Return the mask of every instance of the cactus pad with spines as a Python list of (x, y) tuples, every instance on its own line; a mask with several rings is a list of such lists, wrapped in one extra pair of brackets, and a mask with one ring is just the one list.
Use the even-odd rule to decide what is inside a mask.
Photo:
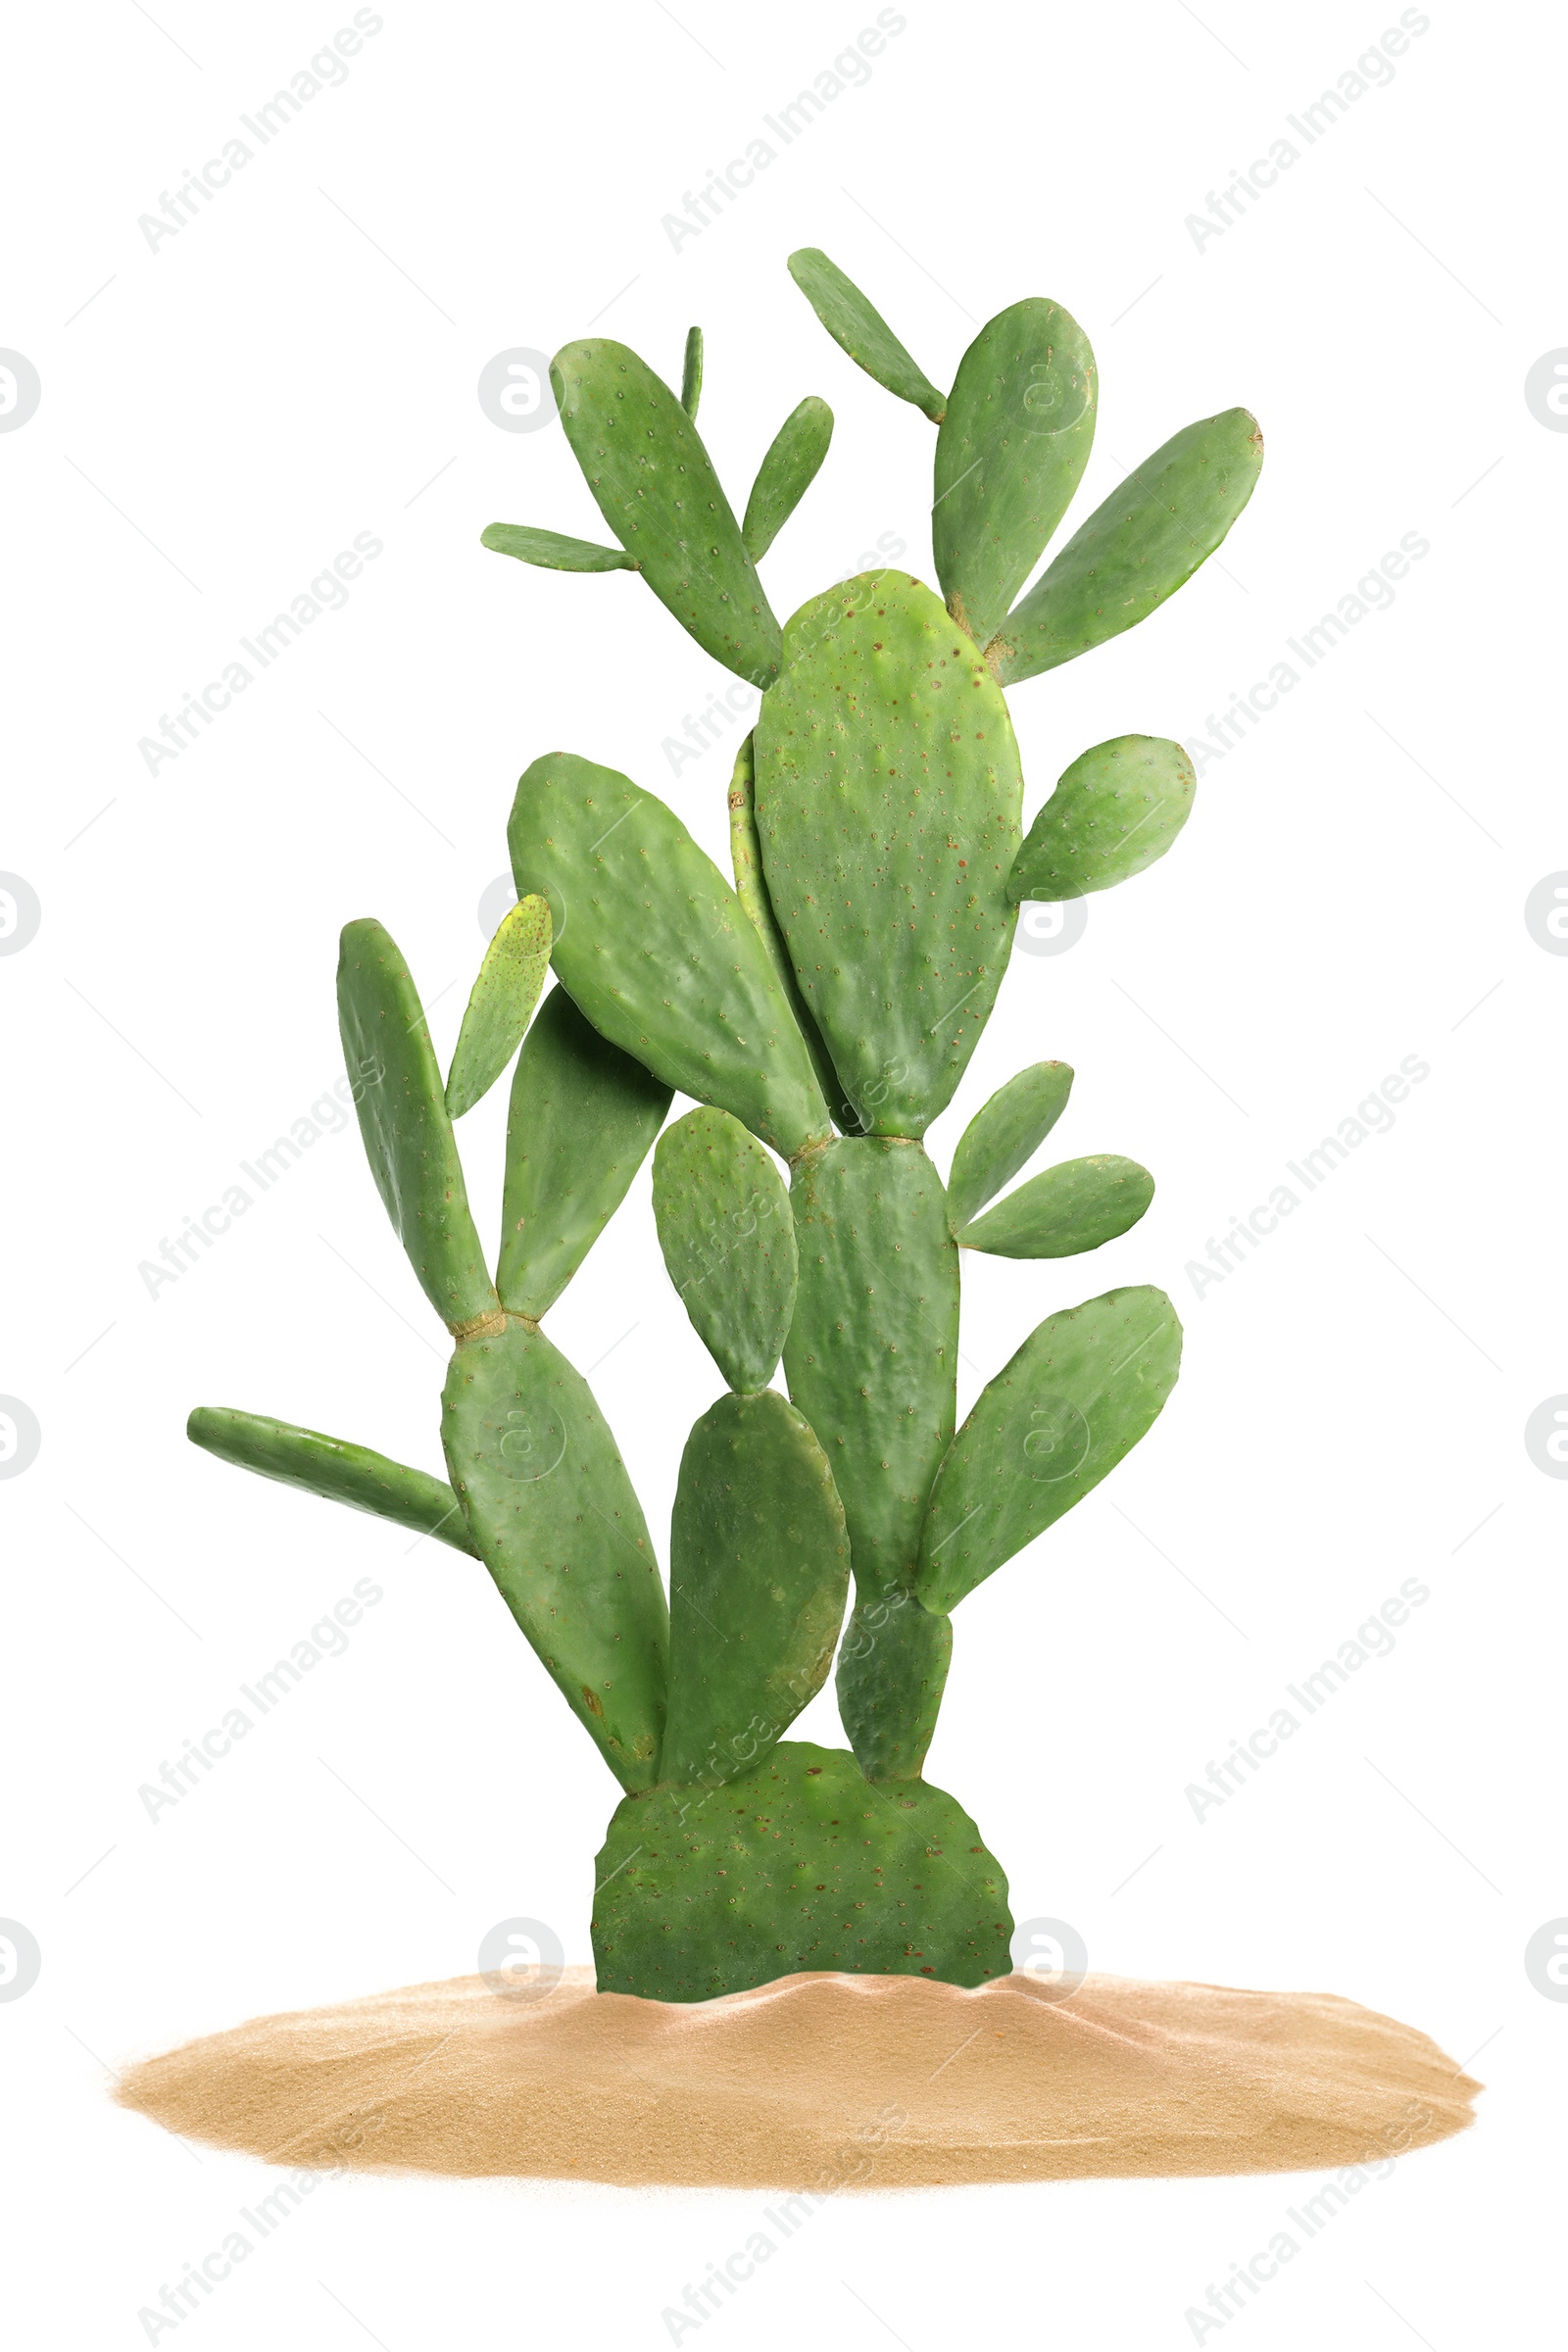
[[(379, 922), (349, 924), (338, 976), (343, 1048), (370, 1171), (422, 1288), (455, 1336), (440, 1429), (451, 1483), (283, 1420), (198, 1407), (188, 1433), (207, 1452), (474, 1554), (623, 1792), (596, 1865), (591, 1932), (601, 1989), (662, 2000), (705, 2001), (802, 1970), (918, 1974), (972, 1987), (1009, 1969), (1006, 1882), (964, 1808), (923, 1779), (964, 1596), (1092, 1494), (1155, 1421), (1179, 1372), (1181, 1326), (1162, 1292), (1121, 1287), (1042, 1320), (956, 1427), (961, 1249), (1024, 1261), (1093, 1250), (1137, 1222), (1154, 1180), (1132, 1160), (1095, 1154), (1018, 1178), (1066, 1107), (1073, 1071), (1043, 1059), (970, 1102), (944, 1188), (921, 1139), (958, 1090), (1007, 966), (1020, 900), (1075, 898), (1139, 873), (1174, 843), (1193, 807), (1192, 770), (1174, 742), (1121, 735), (1075, 760), (1023, 837), (1023, 774), (1004, 690), (1107, 641), (1157, 608), (1220, 543), (1251, 494), (1262, 440), (1240, 408), (1181, 430), (1109, 495), (1027, 586), (1079, 483), (1095, 426), (1096, 375), (1087, 336), (1057, 303), (1028, 296), (979, 328), (945, 394), (826, 255), (803, 248), (789, 269), (831, 335), (863, 370), (937, 424), (932, 527), (939, 595), (912, 570), (868, 571), (812, 595), (781, 633), (756, 569), (816, 480), (833, 419), (807, 398), (773, 436), (739, 522), (697, 427), (703, 337), (689, 333), (679, 396), (627, 347), (597, 337), (566, 346), (551, 371), (564, 433), (617, 547), (492, 523), (485, 546), (551, 570), (636, 570), (706, 652), (764, 692), (720, 808), (683, 818), (625, 775), (567, 751), (536, 758), (517, 785), (508, 836), (519, 902), (487, 953), (444, 1085), (413, 975)], [(627, 1196), (652, 1150), (653, 1215), (670, 1278), (730, 1390), (699, 1416), (680, 1456), (665, 1588), (627, 1470), (588, 1383), (540, 1327)], [(454, 1128), (514, 1054), (499, 1260), (493, 1284), (471, 1218)], [(605, 1324), (603, 1292), (581, 1316), (622, 1389), (662, 1403), (671, 1384), (648, 1294)], [(837, 1644), (835, 1698), (853, 1752), (781, 1737), (824, 1687)], [(998, 1721), (1016, 1772), (1032, 1762), (1024, 1725)], [(710, 859), (727, 820), (735, 889)], [(529, 1022), (547, 952), (558, 980)], [(692, 1102), (657, 1144), (676, 1089)]]
[(506, 1317), (500, 1330), (464, 1340), (454, 1354), (443, 1396), (443, 1441), (454, 1485), (475, 1547), (523, 1633), (624, 1788), (635, 1788), (655, 1781), (663, 1731), (668, 1637), (667, 1605), (642, 1513), (614, 1443), (586, 1383), (538, 1328), (521, 1318)]
[(621, 1803), (596, 1863), (593, 1936), (599, 1987), (669, 2001), (701, 2002), (801, 1970), (920, 1975), (970, 1987), (1008, 1973), (1010, 1924), (1004, 1876), (967, 1814), (950, 1795), (921, 1782), (875, 1788), (843, 1751), (785, 1741), (744, 1778), (709, 1791), (670, 1784)]
[(923, 1527), (917, 1592), (927, 1607), (945, 1612), (1063, 1515), (1107, 1475), (1152, 1424), (1175, 1383), (1180, 1363), (1182, 1331), (1169, 1298), (1156, 1289), (1142, 1287), (1112, 1292), (1047, 1318), (983, 1392), (938, 1470)]
[(896, 396), (916, 406), (934, 422), (941, 422), (947, 399), (932, 383), (867, 298), (819, 249), (804, 248), (789, 256), (789, 271), (831, 336), (861, 368)]
[(1150, 457), (1095, 511), (1002, 624), (987, 649), (987, 659), (1004, 686), (1029, 679), (1107, 641), (1147, 616), (1164, 603), (1219, 546), (1251, 495), (1262, 461), (1261, 433), (1250, 413), (1238, 408), (1185, 427)]
[(667, 1084), (727, 1109), (787, 1157), (828, 1131), (827, 1111), (807, 1052), (767, 955), (734, 893), (671, 809), (620, 773), (560, 752), (534, 762), (519, 781), (508, 835), (519, 896), (537, 890), (550, 901), (555, 930), (554, 968), (592, 1024)]
[(826, 1680), (842, 1624), (849, 1583), (849, 1545), (844, 1514), (825, 1456), (804, 1416), (774, 1391), (723, 1396), (697, 1421), (683, 1452), (672, 1519), (670, 1553), (671, 1615), (669, 1697), (662, 1778), (685, 1784), (735, 1779), (770, 1749)]
[(873, 1133), (918, 1137), (953, 1096), (989, 1013), (1005, 968), (1017, 915), (1005, 886), (1021, 834), (1022, 768), (1004, 703), (975, 646), (926, 586), (903, 572), (864, 574), (811, 601), (792, 617), (785, 634), (785, 674), (765, 701), (756, 733), (756, 822), (774, 913), (848, 1099)]
[[(632, 351), (613, 341), (595, 339), (564, 347), (552, 364), (551, 378), (567, 439), (605, 520), (655, 593), (703, 648), (732, 670), (759, 686), (770, 685), (778, 670), (780, 633), (735, 517), (694, 422), (675, 395)], [(689, 376), (693, 409), (697, 394)]]

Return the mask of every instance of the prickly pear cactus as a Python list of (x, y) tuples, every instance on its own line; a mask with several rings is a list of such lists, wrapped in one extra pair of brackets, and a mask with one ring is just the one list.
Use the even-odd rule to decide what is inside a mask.
[[(779, 623), (757, 571), (828, 457), (832, 412), (808, 396), (778, 426), (737, 517), (696, 426), (704, 339), (690, 330), (678, 394), (630, 349), (603, 339), (568, 345), (551, 370), (564, 429), (613, 547), (531, 525), (490, 524), (485, 547), (561, 572), (635, 571), (710, 656), (764, 691), (728, 789), (733, 887), (667, 806), (633, 780), (571, 752), (536, 759), (518, 782), (508, 834), (518, 897), (484, 956), (444, 1081), (411, 972), (378, 922), (347, 926), (338, 976), (339, 1018), (370, 1171), (417, 1279), (455, 1343), (441, 1412), (447, 1481), (322, 1434), (240, 1410), (197, 1408), (188, 1434), (220, 1458), (429, 1535), (475, 1557), (623, 1791), (595, 1868), (593, 1944), (603, 1989), (694, 2002), (808, 1969), (921, 1974), (971, 1986), (1009, 1968), (1006, 1882), (965, 1810), (923, 1778), (962, 1599), (1085, 1496), (1152, 1426), (1179, 1373), (1181, 1327), (1163, 1293), (1124, 1287), (1046, 1317), (956, 1426), (961, 1252), (1028, 1259), (1080, 1255), (1126, 1232), (1150, 1206), (1153, 1178), (1119, 1154), (1070, 1157), (1014, 1185), (1067, 1107), (1074, 1073), (1054, 1059), (1021, 1070), (969, 1118), (943, 1181), (921, 1139), (957, 1091), (1005, 972), (1020, 901), (1068, 901), (1134, 877), (1169, 850), (1193, 810), (1194, 770), (1178, 744), (1128, 734), (1073, 760), (1025, 831), (1023, 767), (1004, 690), (1090, 650), (1153, 612), (1220, 544), (1254, 487), (1262, 440), (1245, 410), (1186, 425), (1123, 481), (1028, 584), (1074, 498), (1093, 445), (1098, 374), (1086, 333), (1056, 302), (1026, 298), (981, 327), (945, 394), (827, 256), (803, 250), (789, 270), (845, 355), (934, 423), (933, 586), (894, 568), (839, 582)], [(664, 1581), (619, 1451), (586, 1382), (540, 1328), (650, 1153), (657, 1235), (674, 1290), (725, 1386), (693, 1426), (681, 1460)], [(493, 1273), (470, 1215), (454, 1126), (512, 1065), (503, 1223)], [(833, 1669), (848, 1750), (783, 1738)]]

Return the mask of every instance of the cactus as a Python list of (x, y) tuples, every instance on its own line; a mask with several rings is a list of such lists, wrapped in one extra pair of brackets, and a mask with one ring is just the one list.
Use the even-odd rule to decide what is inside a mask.
[[(961, 1252), (1026, 1259), (1079, 1255), (1127, 1231), (1150, 1206), (1153, 1178), (1120, 1155), (1072, 1157), (1015, 1184), (1067, 1108), (1074, 1073), (1054, 1059), (1021, 1070), (968, 1119), (944, 1183), (921, 1139), (958, 1089), (1004, 974), (1021, 901), (1074, 899), (1134, 877), (1169, 850), (1193, 809), (1194, 770), (1178, 744), (1130, 734), (1084, 752), (1023, 831), (1023, 768), (1004, 690), (1094, 648), (1153, 612), (1217, 546), (1250, 495), (1262, 454), (1256, 424), (1240, 409), (1184, 428), (1127, 478), (1028, 585), (1080, 484), (1095, 429), (1097, 368), (1085, 332), (1053, 301), (1022, 300), (981, 327), (944, 395), (866, 299), (822, 253), (803, 251), (789, 270), (845, 354), (934, 423), (933, 587), (899, 569), (865, 573), (813, 596), (780, 627), (757, 572), (826, 459), (834, 420), (821, 399), (803, 399), (767, 445), (739, 522), (697, 429), (704, 338), (689, 331), (678, 397), (634, 352), (604, 339), (567, 346), (551, 368), (563, 427), (615, 546), (530, 525), (490, 524), (484, 547), (556, 571), (635, 571), (712, 658), (764, 691), (728, 787), (733, 887), (667, 806), (628, 777), (568, 752), (536, 759), (518, 782), (508, 834), (518, 898), (486, 952), (444, 1083), (408, 966), (378, 922), (345, 929), (338, 987), (342, 1035), (371, 1174), (420, 1283), (455, 1341), (441, 1415), (447, 1482), (333, 1438), (250, 1413), (199, 1407), (188, 1434), (220, 1458), (424, 1533), (476, 1558), (623, 1790), (598, 1859), (591, 1934), (602, 1988), (693, 2002), (809, 1968), (926, 1975), (972, 1986), (1009, 1968), (1006, 1881), (965, 1810), (923, 1778), (962, 1600), (1104, 1479), (1156, 1419), (1179, 1372), (1181, 1326), (1160, 1291), (1124, 1287), (1047, 1316), (956, 1425)], [(693, 1426), (680, 1464), (665, 1587), (616, 1445), (586, 1383), (540, 1327), (650, 1153), (657, 1233), (672, 1286), (726, 1387)], [(513, 1064), (501, 1240), (493, 1279), (469, 1210), (453, 1128)], [(848, 1750), (784, 1737), (833, 1668)], [(696, 1106), (663, 1125), (677, 1090)]]

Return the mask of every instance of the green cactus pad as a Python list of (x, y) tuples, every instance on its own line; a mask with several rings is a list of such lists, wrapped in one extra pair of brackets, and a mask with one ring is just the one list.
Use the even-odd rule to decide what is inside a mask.
[(662, 1127), (673, 1091), (595, 1030), (559, 984), (550, 993), (527, 1034), (511, 1089), (501, 1245), (496, 1283), (504, 1306), (537, 1321), (559, 1298), (620, 1202)]
[(948, 1793), (922, 1783), (873, 1788), (847, 1753), (803, 1742), (784, 1742), (743, 1779), (707, 1793), (666, 1786), (621, 1802), (597, 1860), (593, 1935), (598, 1989), (667, 2001), (704, 2001), (802, 1971), (916, 1975), (970, 1987), (1011, 1973), (1005, 1877), (965, 1811)]
[(1136, 1162), (1116, 1155), (1096, 1155), (1059, 1163), (1026, 1182), (982, 1217), (957, 1231), (960, 1246), (1004, 1257), (1033, 1259), (1068, 1256), (1093, 1250), (1129, 1230), (1146, 1212), (1155, 1192), (1152, 1176)]
[(481, 532), (481, 545), (490, 551), (503, 554), (535, 566), (579, 573), (591, 573), (639, 568), (624, 549), (606, 547), (539, 527), (495, 522)]
[(791, 254), (788, 263), (789, 272), (828, 332), (854, 362), (889, 391), (920, 409), (933, 422), (942, 422), (947, 397), (934, 386), (869, 301), (819, 249), (806, 248)]
[(551, 373), (564, 429), (604, 517), (662, 603), (707, 652), (760, 688), (769, 685), (779, 672), (779, 632), (730, 507), (692, 420), (669, 388), (628, 347), (597, 339), (568, 345), (552, 362)]
[(503, 1328), (460, 1342), (443, 1390), (442, 1435), (449, 1470), (476, 1548), (517, 1623), (624, 1788), (639, 1788), (657, 1780), (664, 1712), (668, 1636), (667, 1607), (643, 1517), (615, 1446), (585, 1380), (530, 1322), (508, 1316)]
[(761, 560), (810, 485), (825, 459), (833, 431), (833, 414), (825, 402), (809, 395), (790, 414), (764, 455), (749, 496), (742, 527), (743, 538), (754, 563)]
[(653, 1202), (660, 1240), (668, 1275), (697, 1332), (733, 1391), (749, 1393), (765, 1389), (777, 1367), (795, 1300), (797, 1253), (789, 1198), (770, 1155), (729, 1113), (709, 1107), (692, 1111), (663, 1132), (654, 1156)]
[(1164, 739), (1130, 734), (1092, 748), (1070, 765), (1037, 815), (1014, 861), (1007, 887), (1011, 899), (1054, 902), (1074, 900), (1124, 881), (1155, 862), (1172, 845), (1191, 813), (1196, 784), (1194, 765), (1181, 745)]
[(693, 420), (697, 417), (703, 380), (704, 361), (704, 337), (702, 328), (694, 324), (688, 331), (684, 351), (680, 400), (687, 416)]
[(558, 975), (592, 1025), (671, 1087), (728, 1110), (787, 1158), (829, 1132), (827, 1111), (806, 1049), (761, 942), (734, 893), (671, 809), (619, 773), (569, 754), (556, 752), (533, 763), (519, 781), (508, 834), (518, 895), (537, 890), (549, 899), (556, 931), (553, 958)]
[(683, 1452), (671, 1523), (669, 1699), (661, 1780), (706, 1786), (739, 1777), (771, 1748), (825, 1681), (843, 1621), (849, 1582), (849, 1544), (843, 1509), (821, 1447), (802, 1414), (772, 1390), (722, 1397), (695, 1424)]
[(856, 1606), (841, 1644), (835, 1681), (841, 1718), (862, 1772), (872, 1782), (919, 1780), (935, 1728), (951, 1660), (952, 1621), (923, 1607), (911, 1590), (900, 1590)]
[(844, 1138), (806, 1157), (795, 1173), (792, 1189), (799, 1257), (796, 1311), (783, 1352), (790, 1394), (818, 1434), (846, 1510), (858, 1598), (863, 1601), (908, 1584), (914, 1572), (927, 1495), (955, 1427), (959, 1258), (947, 1222), (943, 1187), (922, 1147), (875, 1138)]
[(530, 896), (510, 907), (489, 944), (466, 1009), (445, 1089), (449, 1117), (461, 1117), (483, 1098), (512, 1058), (525, 1033), (549, 969), (552, 931), (548, 904), (542, 897)]
[(817, 1081), (834, 1121), (848, 1133), (865, 1132), (852, 1105), (847, 1102), (817, 1024), (801, 994), (786, 945), (777, 925), (761, 865), (755, 811), (755, 736), (748, 733), (737, 755), (728, 795), (730, 846), (737, 894), (760, 940), (806, 1045)]
[(1181, 1327), (1169, 1298), (1157, 1289), (1140, 1287), (1117, 1290), (1047, 1318), (983, 1392), (941, 1464), (924, 1526), (917, 1588), (923, 1604), (944, 1613), (1097, 1486), (1152, 1425), (1175, 1383), (1180, 1366)]
[(990, 1098), (966, 1127), (954, 1155), (948, 1182), (948, 1209), (953, 1229), (957, 1233), (1026, 1163), (1064, 1111), (1073, 1081), (1074, 1071), (1063, 1062), (1042, 1061), (1017, 1073)]
[(337, 986), (340, 1032), (367, 1157), (385, 1207), (430, 1302), (454, 1332), (497, 1310), (498, 1303), (473, 1225), (440, 1075), (417, 992), (399, 950), (380, 922), (368, 918), (348, 924), (342, 935)]
[(1094, 356), (1088, 338), (1066, 311), (1053, 302), (1029, 298), (1006, 309), (983, 327), (960, 362), (937, 442), (932, 523), (936, 567), (949, 611), (981, 646), (996, 632), (1067, 510), (1088, 460), (1095, 431), (1097, 385)]
[(396, 1462), (370, 1449), (279, 1420), (228, 1408), (196, 1407), (187, 1420), (187, 1436), (194, 1444), (224, 1461), (433, 1538), (471, 1556), (477, 1556), (456, 1494), (444, 1482)]
[(865, 574), (808, 602), (787, 625), (785, 674), (765, 700), (756, 732), (756, 813), (768, 893), (801, 984), (849, 1099), (874, 1133), (918, 1137), (952, 1097), (990, 1011), (1006, 965), (1017, 915), (1005, 882), (1019, 844), (1022, 784), (1018, 754), (1004, 701), (977, 650), (927, 587), (904, 573)]
[(1250, 496), (1263, 459), (1262, 437), (1253, 416), (1240, 408), (1186, 427), (1151, 456), (1096, 510), (1003, 624), (985, 651), (992, 669), (1004, 686), (1037, 675), (1102, 644), (1153, 612), (1219, 547)]

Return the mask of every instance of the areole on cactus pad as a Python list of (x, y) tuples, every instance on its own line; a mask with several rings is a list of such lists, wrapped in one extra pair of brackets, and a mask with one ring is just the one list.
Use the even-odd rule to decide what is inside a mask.
[[(188, 1434), (219, 1457), (416, 1530), (482, 1561), (503, 1602), (622, 1790), (596, 1867), (591, 1933), (602, 1990), (702, 2002), (804, 1970), (924, 1976), (970, 1987), (1009, 1972), (1006, 1881), (963, 1804), (923, 1779), (963, 1598), (1086, 1496), (1152, 1426), (1178, 1375), (1181, 1330), (1160, 1291), (1127, 1286), (1047, 1315), (958, 1423), (956, 1380), (963, 1251), (1026, 1260), (1085, 1254), (1126, 1232), (1149, 1208), (1154, 1179), (1121, 1154), (1084, 1151), (1014, 1184), (1067, 1109), (1073, 1071), (1051, 1058), (1022, 1069), (970, 1116), (944, 1181), (922, 1139), (958, 1091), (1006, 971), (1021, 901), (1076, 899), (1133, 878), (1170, 848), (1193, 810), (1194, 774), (1178, 744), (1124, 734), (1074, 760), (1025, 831), (1023, 766), (1004, 689), (1091, 650), (1153, 612), (1222, 541), (1256, 480), (1261, 437), (1240, 409), (1182, 428), (1108, 495), (1030, 585), (1091, 459), (1099, 379), (1086, 332), (1054, 299), (1027, 297), (981, 327), (944, 393), (844, 273), (812, 249), (789, 268), (843, 354), (933, 422), (933, 586), (905, 568), (860, 572), (811, 596), (781, 628), (757, 572), (829, 458), (832, 411), (808, 394), (771, 434), (745, 498), (728, 494), (697, 425), (704, 338), (688, 335), (678, 393), (626, 346), (597, 337), (564, 348), (551, 369), (564, 434), (613, 547), (538, 524), (491, 523), (485, 547), (559, 574), (635, 573), (707, 653), (763, 692), (727, 788), (733, 886), (673, 810), (639, 781), (575, 751), (535, 758), (517, 785), (508, 833), (517, 899), (486, 951), (444, 1082), (412, 975), (378, 921), (348, 924), (337, 983), (341, 1030), (371, 1175), (419, 1283), (454, 1340), (440, 1424), (448, 1480), (270, 1416), (198, 1407)], [(656, 1229), (671, 1282), (724, 1387), (695, 1420), (680, 1462), (665, 1584), (619, 1450), (586, 1381), (540, 1328), (651, 1153)], [(513, 1065), (499, 1249), (487, 1255), (471, 1216), (454, 1127)], [(832, 1671), (847, 1749), (784, 1737)]]

